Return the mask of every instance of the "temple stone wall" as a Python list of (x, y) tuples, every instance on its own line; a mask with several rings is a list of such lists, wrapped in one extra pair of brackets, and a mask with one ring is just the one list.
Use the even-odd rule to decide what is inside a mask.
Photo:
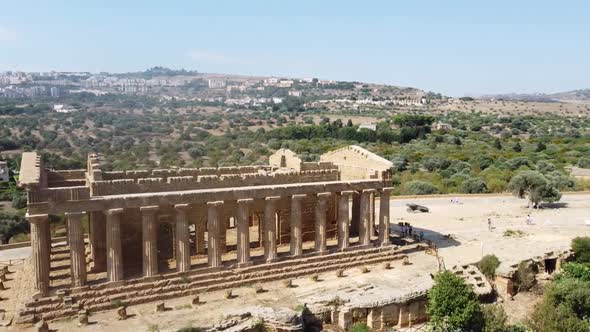
[(297, 154), (292, 151), (288, 149), (279, 149), (269, 157), (269, 164), (276, 167), (283, 168), (288, 168), (292, 169), (296, 171), (302, 171), (301, 167), (302, 161), (297, 155)]
[(391, 176), (391, 167), (394, 165), (389, 161), (367, 150), (357, 146), (353, 145), (325, 153), (320, 158), (320, 162), (330, 162), (337, 166), (341, 174), (341, 180), (368, 179), (389, 179)]
[(92, 196), (98, 196), (139, 193), (177, 191), (203, 189), (268, 185), (294, 183), (313, 182), (338, 181), (339, 175), (338, 170), (319, 170), (315, 171), (310, 171), (294, 173), (284, 173), (262, 174), (256, 173), (228, 175), (204, 175), (196, 177), (190, 176), (179, 176), (164, 178), (160, 177), (95, 181), (91, 185)]

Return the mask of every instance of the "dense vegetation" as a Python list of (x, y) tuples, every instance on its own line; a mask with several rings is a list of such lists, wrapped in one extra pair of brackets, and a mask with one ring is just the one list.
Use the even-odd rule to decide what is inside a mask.
[(575, 261), (564, 264), (562, 271), (553, 282), (548, 285), (545, 290), (543, 300), (535, 309), (529, 321), (529, 325), (532, 330), (542, 332), (579, 332), (590, 331), (590, 262), (587, 257), (590, 257), (590, 237), (575, 238), (571, 246), (575, 253)]
[[(590, 121), (585, 118), (572, 118), (541, 114), (537, 116), (494, 116), (476, 113), (449, 112), (445, 114), (429, 115), (419, 112), (396, 115), (384, 110), (371, 113), (377, 123), (377, 130), (361, 129), (342, 114), (325, 114), (323, 110), (306, 108), (298, 98), (286, 98), (283, 104), (255, 109), (236, 109), (224, 111), (202, 104), (177, 101), (159, 101), (145, 97), (115, 96), (102, 96), (100, 100), (87, 100), (71, 103), (77, 112), (64, 114), (51, 112), (46, 104), (0, 104), (0, 132), (0, 150), (40, 150), (49, 166), (59, 168), (82, 168), (88, 152), (98, 152), (104, 155), (109, 169), (149, 168), (183, 166), (214, 166), (262, 164), (275, 149), (288, 148), (298, 153), (304, 161), (315, 161), (326, 151), (350, 144), (360, 145), (392, 161), (395, 174), (393, 182), (397, 194), (514, 192), (520, 196), (527, 196), (535, 205), (541, 201), (553, 202), (559, 198), (558, 191), (588, 189), (590, 185), (587, 181), (575, 181), (567, 175), (569, 166), (590, 167)], [(537, 184), (534, 190), (523, 188), (524, 176)], [(435, 123), (444, 123), (452, 127), (439, 130), (433, 129)], [(358, 112), (350, 117), (368, 114)]]

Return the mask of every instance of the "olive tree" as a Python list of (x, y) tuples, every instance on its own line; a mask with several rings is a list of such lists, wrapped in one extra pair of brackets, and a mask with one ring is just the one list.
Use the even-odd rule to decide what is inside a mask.
[(540, 173), (536, 171), (523, 171), (512, 177), (512, 178), (508, 184), (508, 189), (516, 196), (520, 198), (528, 198), (529, 202), (529, 206), (536, 208), (542, 202), (547, 202), (552, 203), (561, 200), (561, 194), (555, 186)]

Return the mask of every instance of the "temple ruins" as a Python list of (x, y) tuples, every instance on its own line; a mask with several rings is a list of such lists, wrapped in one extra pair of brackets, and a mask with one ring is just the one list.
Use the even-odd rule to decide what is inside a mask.
[[(19, 314), (21, 321), (33, 321), (35, 317), (49, 319), (73, 315), (80, 309), (103, 310), (113, 308), (113, 300), (118, 295), (128, 303), (147, 302), (167, 297), (184, 296), (221, 286), (215, 280), (238, 283), (248, 278), (281, 278), (305, 274), (309, 267), (325, 263), (324, 270), (346, 261), (351, 266), (365, 262), (357, 257), (365, 257), (367, 262), (385, 261), (397, 254), (390, 242), (389, 224), (390, 220), (389, 199), (382, 199), (376, 209), (376, 198), (390, 196), (390, 162), (358, 146), (350, 146), (324, 154), (318, 162), (302, 162), (292, 151), (281, 149), (269, 158), (269, 165), (209, 168), (188, 168), (123, 171), (107, 171), (103, 169), (100, 156), (91, 153), (85, 170), (47, 170), (36, 152), (23, 153), (19, 183), (26, 190), (28, 201), (27, 218), (31, 226), (32, 259), (35, 275), (35, 295)], [(63, 214), (67, 221), (67, 240), (64, 246), (52, 245), (49, 217)]]

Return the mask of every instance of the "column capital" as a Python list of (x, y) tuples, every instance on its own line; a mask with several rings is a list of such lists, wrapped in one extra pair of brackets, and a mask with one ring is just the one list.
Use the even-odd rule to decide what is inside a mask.
[(118, 215), (124, 212), (124, 209), (122, 208), (116, 208), (112, 209), (109, 209), (105, 211), (105, 213), (107, 216), (111, 216)]
[(86, 215), (86, 213), (84, 212), (66, 212), (65, 215), (68, 219), (73, 219), (80, 218), (80, 219)]
[(373, 193), (374, 193), (378, 190), (374, 189), (364, 189), (363, 188), (362, 193), (370, 193), (368, 194)]
[(328, 198), (333, 194), (330, 192), (322, 192), (317, 194), (317, 198), (323, 200)]
[(341, 190), (340, 195), (344, 196), (345, 195), (351, 195), (355, 193), (356, 192), (352, 190), (348, 190), (346, 191), (342, 191)]
[(39, 214), (31, 215), (27, 213), (25, 217), (30, 223), (34, 223), (37, 224), (42, 223), (47, 221), (49, 217), (48, 214)]
[(307, 198), (308, 195), (306, 194), (296, 194), (291, 196), (292, 200), (298, 200)]
[(212, 202), (207, 202), (207, 206), (210, 207), (215, 207), (220, 206), (224, 204), (224, 201), (210, 201)]
[(391, 192), (394, 188), (392, 187), (385, 187), (380, 190), (383, 193), (387, 193), (387, 194)]
[(246, 205), (251, 203), (255, 200), (252, 198), (249, 198), (245, 199), (238, 199), (237, 202), (238, 205)]
[(159, 206), (144, 206), (139, 208), (142, 215), (149, 215), (154, 214), (159, 210)]
[(264, 199), (268, 202), (274, 202), (280, 200), (281, 197), (279, 196), (269, 196), (271, 197), (267, 197)]
[(175, 209), (180, 211), (185, 212), (189, 209), (189, 204), (178, 204), (174, 205), (174, 207)]

